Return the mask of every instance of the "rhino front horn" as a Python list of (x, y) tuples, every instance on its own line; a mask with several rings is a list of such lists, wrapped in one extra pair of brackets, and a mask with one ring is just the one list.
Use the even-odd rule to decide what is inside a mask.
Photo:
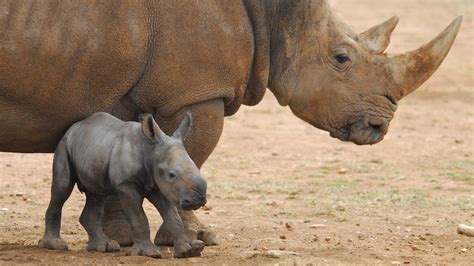
[(422, 85), (436, 70), (442, 62), (448, 53), (459, 31), (462, 21), (462, 16), (459, 16), (442, 32), (438, 36), (428, 43), (416, 50), (404, 54), (389, 56), (389, 65), (392, 76), (396, 84), (398, 91), (397, 95), (400, 99), (412, 92)]

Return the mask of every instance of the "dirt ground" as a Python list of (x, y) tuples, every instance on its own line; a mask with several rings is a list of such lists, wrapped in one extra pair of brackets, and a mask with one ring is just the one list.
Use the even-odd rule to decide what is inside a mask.
[[(474, 224), (474, 149), (473, 32), (473, 2), (464, 0), (384, 0), (332, 0), (332, 5), (340, 16), (356, 30), (360, 31), (395, 14), (400, 15), (401, 21), (393, 36), (390, 50), (399, 52), (415, 48), (437, 34), (457, 15), (464, 14), (464, 22), (456, 43), (441, 68), (420, 90), (401, 102), (388, 134), (382, 143), (372, 146), (357, 146), (330, 138), (328, 133), (315, 129), (294, 117), (288, 109), (279, 107), (271, 92), (257, 107), (243, 107), (235, 116), (227, 118), (223, 135), (217, 148), (202, 170), (209, 182), (209, 201), (207, 209), (196, 211), (199, 218), (213, 228), (220, 237), (220, 245), (205, 248), (202, 257), (177, 260), (125, 256), (126, 251), (114, 254), (89, 253), (84, 250), (88, 236), (77, 221), (86, 199), (76, 189), (64, 208), (62, 234), (72, 250), (67, 252), (43, 250), (35, 247), (44, 230), (44, 214), (49, 200), (52, 155), (0, 153), (0, 263), (181, 263), (220, 264), (381, 263), (406, 264), (411, 263), (472, 264), (474, 260), (474, 239), (455, 234), (458, 223)], [(154, 234), (162, 220), (148, 202), (146, 208)], [(162, 248), (165, 255), (170, 249)]]

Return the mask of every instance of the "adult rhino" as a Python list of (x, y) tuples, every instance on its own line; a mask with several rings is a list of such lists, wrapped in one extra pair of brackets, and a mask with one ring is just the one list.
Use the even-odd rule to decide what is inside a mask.
[[(430, 42), (418, 49), (404, 54), (390, 55), (384, 53), (399, 18), (395, 17), (360, 34), (355, 33), (335, 16), (325, 0), (276, 1), (272, 0), (212, 1), (97, 1), (40, 1), (2, 0), (0, 6), (0, 150), (16, 152), (53, 152), (59, 140), (70, 125), (94, 112), (105, 111), (124, 120), (136, 120), (140, 113), (151, 112), (167, 133), (172, 132), (189, 109), (194, 115), (193, 129), (185, 144), (193, 160), (200, 167), (214, 149), (222, 130), (224, 117), (234, 114), (241, 105), (256, 105), (269, 87), (282, 106), (289, 106), (295, 115), (316, 127), (330, 132), (331, 136), (358, 144), (375, 144), (383, 139), (399, 100), (417, 88), (432, 75), (447, 54), (459, 30), (462, 18), (457, 18), (441, 33)], [(109, 199), (104, 227), (109, 235), (123, 244), (131, 242), (117, 199)], [(180, 212), (190, 235), (203, 227), (192, 212)], [(161, 226), (155, 241), (158, 245), (171, 242), (166, 223)], [(209, 244), (215, 243), (215, 236), (207, 230), (197, 236)]]

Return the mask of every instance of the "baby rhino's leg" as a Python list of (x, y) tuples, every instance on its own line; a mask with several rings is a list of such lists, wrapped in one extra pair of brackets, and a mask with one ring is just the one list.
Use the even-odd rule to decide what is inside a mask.
[(159, 250), (151, 241), (149, 223), (142, 206), (143, 202), (143, 196), (138, 191), (140, 190), (132, 183), (121, 184), (117, 189), (122, 207), (131, 229), (133, 241), (133, 245), (131, 251), (131, 255), (138, 255), (159, 258), (161, 255)]
[(120, 246), (117, 241), (109, 239), (104, 233), (102, 229), (102, 222), (104, 214), (104, 208), (105, 200), (104, 196), (95, 195), (90, 193), (86, 193), (86, 203), (82, 213), (80, 217), (80, 222), (86, 230), (88, 234), (89, 238), (87, 249), (88, 251), (109, 252), (116, 252), (120, 250)]
[(205, 244), (202, 240), (191, 240), (185, 233), (184, 226), (175, 206), (174, 206), (161, 194), (159, 190), (153, 190), (147, 197), (150, 202), (155, 206), (160, 213), (164, 221), (167, 225), (170, 233), (174, 242), (174, 246), (175, 252), (174, 256), (179, 258), (200, 256)]
[(38, 243), (39, 247), (44, 248), (60, 250), (68, 250), (67, 244), (64, 240), (60, 238), (60, 233), (62, 209), (65, 202), (69, 197), (75, 184), (75, 176), (70, 164), (66, 148), (65, 140), (63, 139), (59, 144), (54, 154), (53, 167), (53, 176), (50, 202), (46, 213), (45, 222), (45, 233), (43, 238)]

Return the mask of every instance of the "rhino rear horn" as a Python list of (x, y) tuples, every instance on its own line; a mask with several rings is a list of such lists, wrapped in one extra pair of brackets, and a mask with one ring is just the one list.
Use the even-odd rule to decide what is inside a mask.
[(389, 66), (393, 79), (396, 84), (396, 91), (395, 93), (399, 99), (407, 95), (415, 90), (423, 84), (436, 70), (442, 62), (448, 53), (459, 31), (462, 21), (462, 16), (459, 16), (443, 31), (436, 37), (433, 40), (414, 51), (399, 55), (389, 56)]
[(359, 34), (359, 38), (360, 42), (364, 48), (371, 52), (376, 53), (383, 53), (390, 43), (391, 34), (395, 28), (399, 21), (398, 15), (393, 17), (384, 22), (373, 27)]

